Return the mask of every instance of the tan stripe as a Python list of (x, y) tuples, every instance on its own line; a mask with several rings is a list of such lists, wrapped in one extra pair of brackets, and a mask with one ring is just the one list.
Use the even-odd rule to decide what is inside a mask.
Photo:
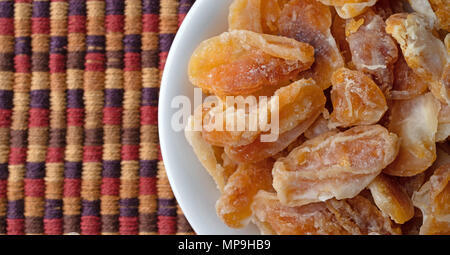
[(125, 30), (126, 34), (140, 34), (142, 29), (141, 8), (141, 1), (139, 0), (129, 0), (126, 2), (125, 13)]
[(29, 144), (28, 146), (27, 157), (27, 162), (41, 162), (45, 159), (47, 146), (33, 145)]
[(8, 162), (9, 148), (9, 137), (10, 129), (6, 127), (2, 127), (1, 129), (0, 127), (0, 163), (4, 163)]
[(71, 162), (78, 162), (82, 161), (82, 150), (83, 146), (81, 145), (69, 145), (69, 143), (66, 147), (65, 154), (65, 160)]
[(81, 207), (80, 198), (78, 197), (64, 197), (63, 200), (63, 207), (64, 215), (79, 215), (80, 213)]
[(108, 68), (106, 71), (105, 83), (105, 87), (107, 88), (118, 89), (122, 89), (123, 87), (123, 71), (120, 69), (116, 69)]
[(14, 51), (14, 36), (10, 35), (0, 35), (0, 52), (8, 52), (13, 53)]
[(32, 38), (31, 45), (33, 52), (48, 52), (49, 50), (49, 35), (47, 34), (32, 34), (31, 37)]
[(87, 17), (88, 21), (86, 25), (87, 25), (87, 30), (89, 35), (104, 35), (105, 33), (104, 25), (105, 9), (105, 2), (103, 1), (89, 1), (86, 3), (87, 9)]
[(103, 148), (104, 148), (103, 153), (103, 160), (120, 160), (121, 158), (121, 153), (120, 155), (121, 149), (121, 144), (119, 143), (111, 143), (109, 144), (105, 144)]
[(113, 215), (118, 213), (119, 206), (118, 202), (120, 197), (116, 196), (105, 195), (101, 197), (101, 212), (100, 210), (101, 215)]
[(123, 45), (122, 41), (123, 37), (123, 33), (121, 32), (108, 32), (106, 35), (107, 44), (106, 47), (106, 51), (118, 51), (123, 50)]
[(158, 172), (157, 177), (158, 175), (157, 188), (158, 198), (161, 199), (173, 199), (174, 197), (173, 193), (171, 189), (170, 184), (167, 177), (166, 171), (164, 165), (162, 161), (158, 161)]
[(31, 31), (31, 27), (30, 26), (31, 22), (30, 18), (32, 9), (31, 8), (31, 3), (15, 3), (14, 5), (15, 10), (14, 11), (15, 35), (16, 37), (29, 36)]
[(68, 36), (68, 45), (67, 47), (69, 52), (78, 52), (85, 51), (85, 34), (83, 33), (69, 33)]
[(158, 87), (160, 86), (159, 73), (159, 69), (157, 68), (144, 68), (142, 69), (143, 85), (145, 87), (154, 87), (152, 88)]
[(145, 51), (150, 50), (154, 50), (158, 49), (159, 45), (159, 34), (155, 32), (143, 32), (141, 36), (142, 38), (142, 50)]
[(104, 72), (96, 72), (87, 71), (84, 73), (85, 87), (84, 86), (85, 91), (89, 91), (90, 92), (85, 94), (86, 97), (86, 94), (89, 95), (94, 91), (102, 91), (104, 87)]
[(42, 217), (44, 214), (44, 199), (40, 197), (31, 197), (27, 196), (26, 198), (25, 196), (25, 205), (24, 216), (27, 217)]
[(83, 78), (84, 70), (68, 69), (66, 73), (67, 75), (67, 89), (82, 89), (83, 87)]
[(31, 87), (32, 90), (49, 89), (50, 81), (50, 77), (48, 72), (32, 72), (32, 76)]
[[(100, 180), (96, 180), (88, 179), (83, 177), (82, 182), (82, 187), (81, 196), (83, 199), (92, 201), (100, 199), (100, 191), (99, 193)], [(94, 171), (99, 171), (99, 169), (95, 169), (97, 170), (91, 170)], [(84, 168), (83, 167), (83, 172), (85, 172)]]
[(178, 6), (178, 1), (174, 0), (167, 0), (165, 1), (160, 1), (160, 23), (159, 30), (160, 28), (160, 33), (171, 33), (175, 34), (177, 32), (178, 28), (178, 12), (177, 14)]
[(155, 195), (142, 195), (140, 196), (139, 197), (140, 204), (139, 209), (139, 213), (142, 214), (146, 214), (155, 213), (157, 210), (157, 200), (156, 202), (157, 196)]

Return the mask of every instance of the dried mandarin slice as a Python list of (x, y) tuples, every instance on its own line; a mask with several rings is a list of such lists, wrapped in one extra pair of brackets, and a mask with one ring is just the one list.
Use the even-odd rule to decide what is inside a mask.
[(329, 199), (334, 197), (340, 199), (354, 197), (361, 191), (390, 163), (394, 160), (397, 153), (397, 136), (378, 124), (370, 126), (360, 126), (352, 128), (344, 132), (329, 132), (314, 138), (304, 143), (295, 149), (285, 158), (278, 159), (274, 165), (273, 172), (274, 181), (273, 185), (281, 202), (290, 206), (296, 206)]
[(237, 162), (242, 163), (256, 162), (270, 157), (275, 155), (282, 151), (291, 144), (297, 140), (314, 121), (319, 114), (317, 111), (316, 115), (313, 115), (310, 119), (306, 120), (301, 124), (294, 128), (284, 133), (279, 135), (278, 139), (274, 142), (263, 142), (259, 139), (257, 139), (252, 143), (248, 145), (242, 146), (229, 147), (225, 147), (225, 151), (229, 158)]
[(390, 99), (395, 100), (405, 100), (412, 99), (417, 96), (426, 93), (428, 89), (426, 80), (425, 81), (416, 74), (414, 72), (408, 65), (406, 61), (401, 54), (395, 65), (394, 71), (395, 75), (394, 82), (392, 90), (390, 94)]
[(336, 129), (332, 128), (329, 127), (329, 125), (328, 120), (323, 117), (323, 115), (320, 115), (312, 125), (306, 130), (304, 135), (307, 139), (311, 139), (320, 135), (326, 133), (330, 131), (336, 131)]
[(377, 206), (384, 214), (389, 215), (392, 220), (399, 224), (402, 224), (411, 219), (414, 215), (414, 207), (410, 198), (408, 195), (401, 187), (394, 178), (383, 174), (378, 175), (371, 184), (370, 182), (368, 187), (370, 190), (375, 203)]
[(336, 1), (326, 0), (318, 0), (321, 2), (326, 5), (330, 6), (334, 6), (338, 15), (343, 19), (347, 19), (355, 17), (363, 13), (367, 10), (367, 8), (372, 6), (376, 4), (377, 0), (340, 0)]
[(352, 25), (356, 22), (362, 20), (365, 22), (356, 29), (345, 28), (350, 32), (347, 35), (347, 41), (348, 41), (352, 56), (352, 61), (357, 69), (371, 75), (376, 83), (380, 86), (385, 95), (389, 96), (389, 92), (392, 87), (394, 76), (393, 72), (394, 64), (397, 60), (398, 56), (398, 51), (396, 43), (385, 31), (385, 23), (381, 17), (377, 15), (371, 10), (370, 10), (365, 13), (352, 20), (347, 20), (347, 27)]
[(356, 197), (339, 201), (335, 199), (331, 199), (326, 202), (328, 209), (333, 212), (338, 222), (351, 234), (366, 235), (381, 234), (385, 235), (390, 234), (396, 235), (401, 234), (401, 230), (393, 224), (389, 218), (383, 215), (373, 203), (365, 197), (358, 195)]
[(386, 168), (384, 172), (390, 175), (399, 176), (412, 176), (422, 172), (432, 165), (436, 157), (435, 135), (437, 130), (438, 120), (438, 116), (440, 108), (440, 103), (429, 93), (410, 100), (401, 100), (393, 102), (391, 109), (390, 123), (388, 129), (398, 135), (401, 141), (399, 153), (395, 161)]
[(377, 123), (386, 111), (388, 107), (383, 93), (370, 77), (359, 71), (355, 71), (345, 68), (341, 68), (334, 73), (331, 80), (333, 85), (331, 92), (331, 98), (333, 106), (333, 112), (331, 113), (330, 120), (332, 126), (343, 127), (348, 127), (356, 125), (368, 125)]
[(433, 27), (427, 22), (427, 18), (417, 13), (406, 14), (406, 13), (392, 15), (386, 22), (386, 31), (394, 37), (400, 45), (407, 64), (416, 74), (427, 82), (430, 90), (434, 96), (444, 103), (450, 104), (450, 83), (446, 82), (445, 68), (450, 68), (448, 64), (449, 60), (448, 54), (443, 42), (433, 34)]
[(260, 229), (263, 234), (296, 235), (331, 235), (354, 234), (400, 234), (399, 230), (392, 227), (391, 221), (382, 215), (378, 209), (366, 199), (360, 196), (350, 199), (342, 200), (338, 201), (333, 199), (326, 202), (320, 202), (294, 207), (289, 207), (281, 204), (274, 193), (260, 191), (255, 197), (252, 206), (254, 216), (253, 220)]
[(261, 21), (261, 0), (234, 0), (232, 4), (230, 5), (229, 10), (228, 22), (229, 26), (229, 30), (247, 30), (259, 33), (263, 33)]
[(292, 0), (284, 6), (280, 17), (278, 21), (278, 27), (280, 35), (295, 39), (299, 41), (311, 44), (315, 50), (315, 61), (311, 69), (301, 73), (300, 78), (313, 78), (322, 89), (326, 89), (331, 85), (330, 80), (332, 73), (339, 68), (344, 66), (344, 62), (336, 43), (331, 33), (330, 29), (332, 22), (331, 12), (328, 7), (315, 0)]
[(409, 3), (412, 9), (416, 12), (427, 18), (427, 22), (428, 22), (430, 26), (436, 26), (438, 21), (437, 22), (437, 17), (432, 8), (429, 0), (408, 0)]
[[(212, 144), (220, 146), (242, 146), (250, 144), (256, 140), (263, 131), (263, 126), (256, 123), (258, 121), (262, 121), (263, 114), (267, 114), (266, 119), (269, 126), (272, 126), (271, 113), (278, 111), (278, 133), (282, 134), (301, 124), (306, 121), (310, 121), (312, 117), (317, 117), (317, 113), (323, 110), (326, 99), (322, 89), (316, 85), (313, 80), (300, 80), (287, 86), (278, 89), (268, 103), (266, 113), (262, 113), (262, 105), (257, 105), (255, 100), (252, 108), (251, 106), (248, 113), (243, 113), (241, 118), (233, 106), (226, 108), (222, 105), (218, 105), (218, 108), (214, 108), (208, 112), (203, 120), (204, 126), (202, 133), (205, 140)], [(242, 131), (237, 131), (237, 123), (234, 130), (227, 130), (227, 121), (231, 119), (235, 120), (235, 122), (244, 121), (242, 125)], [(211, 126), (212, 128), (217, 120), (220, 124), (220, 120), (227, 120), (220, 125), (222, 129), (205, 128)], [(254, 125), (250, 125), (250, 119), (249, 115), (255, 117)], [(240, 104), (244, 107), (245, 100)], [(276, 130), (268, 130), (271, 132)]]
[(259, 228), (262, 234), (295, 235), (309, 235), (345, 234), (349, 233), (341, 226), (335, 220), (334, 214), (328, 210), (327, 205), (323, 202), (310, 204), (299, 207), (289, 207), (280, 203), (276, 195), (277, 194), (260, 191), (255, 197), (252, 205), (253, 217), (253, 221)]
[(436, 141), (438, 142), (442, 142), (446, 140), (450, 135), (450, 106), (445, 104), (441, 103), (441, 107), (438, 118), (438, 126), (436, 136)]
[(450, 206), (449, 208), (450, 200), (450, 185), (448, 184), (450, 179), (450, 164), (439, 167), (426, 183), (421, 187), (419, 191), (414, 193), (413, 200), (414, 205), (422, 210), (423, 218), (423, 223), (420, 229), (420, 234), (424, 234), (428, 235), (433, 234), (443, 234), (447, 235), (450, 234)]
[(195, 131), (194, 126), (194, 116), (191, 116), (188, 121), (185, 131), (185, 136), (190, 145), (193, 147), (194, 152), (202, 165), (208, 172), (214, 180), (219, 190), (222, 191), (225, 185), (227, 177), (225, 176), (226, 172), (223, 166), (220, 164), (221, 158), (216, 156), (217, 152), (219, 149), (211, 145), (204, 140), (202, 136), (201, 131)]
[(277, 34), (276, 22), (280, 16), (283, 5), (289, 1), (287, 0), (234, 0), (230, 7), (229, 15), (228, 18), (229, 30), (247, 30), (259, 33), (272, 34)]
[(230, 176), (222, 194), (216, 204), (216, 208), (217, 214), (229, 227), (238, 228), (244, 227), (250, 220), (252, 213), (250, 207), (254, 197), (259, 190), (265, 190), (269, 191), (273, 190), (272, 185), (272, 176), (271, 171), (274, 161), (268, 160), (252, 164), (241, 164), (235, 172)]
[(235, 30), (230, 32), (226, 32), (220, 35), (202, 42), (194, 52), (190, 60), (188, 70), (189, 78), (192, 83), (197, 86), (210, 91), (218, 96), (235, 95), (247, 95), (257, 91), (266, 86), (276, 86), (281, 83), (285, 83), (296, 77), (300, 71), (308, 69), (314, 61), (314, 49), (310, 45), (291, 39), (285, 37), (262, 34), (241, 30)]

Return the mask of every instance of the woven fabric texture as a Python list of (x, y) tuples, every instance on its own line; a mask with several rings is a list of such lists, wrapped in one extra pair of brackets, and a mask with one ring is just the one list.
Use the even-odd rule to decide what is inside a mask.
[(92, 235), (103, 234), (194, 234), (177, 203), (169, 185), (159, 148), (157, 125), (158, 97), (161, 76), (170, 47), (178, 28), (195, 0), (0, 0), (0, 234), (66, 234), (75, 233)]

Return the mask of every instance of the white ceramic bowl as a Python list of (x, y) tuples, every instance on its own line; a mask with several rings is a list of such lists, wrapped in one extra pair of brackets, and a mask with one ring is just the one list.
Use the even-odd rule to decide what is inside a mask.
[(180, 109), (171, 107), (172, 98), (182, 95), (189, 97), (193, 103), (194, 86), (188, 81), (187, 69), (190, 56), (201, 41), (220, 34), (227, 31), (227, 19), (229, 6), (233, 0), (197, 0), (186, 17), (176, 36), (169, 53), (162, 79), (159, 103), (159, 134), (162, 154), (167, 174), (175, 196), (189, 222), (197, 234), (260, 234), (254, 225), (238, 230), (227, 227), (216, 215), (215, 204), (219, 197), (219, 193), (213, 180), (199, 162), (192, 149), (186, 140), (182, 131), (178, 132), (174, 131), (171, 126), (172, 115)]

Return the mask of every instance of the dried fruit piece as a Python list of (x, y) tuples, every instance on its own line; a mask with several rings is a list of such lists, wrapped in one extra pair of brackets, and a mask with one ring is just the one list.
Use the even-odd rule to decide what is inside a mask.
[[(378, 84), (387, 97), (389, 95), (389, 91), (391, 90), (394, 78), (393, 69), (398, 57), (398, 51), (396, 43), (385, 31), (385, 24), (382, 18), (374, 13), (371, 9), (362, 15), (358, 16), (355, 20), (362, 20), (365, 22), (356, 31), (347, 35), (347, 41), (348, 41), (352, 56), (352, 61), (357, 69), (371, 75), (376, 83)], [(352, 26), (354, 20), (347, 20), (347, 26)]]
[(423, 218), (423, 224), (420, 229), (420, 234), (427, 234), (425, 235), (434, 234), (450, 234), (450, 185), (448, 184), (450, 180), (450, 164), (439, 167), (426, 183), (421, 187), (419, 191), (414, 193), (413, 200), (414, 205), (422, 210)]
[(400, 45), (407, 64), (411, 67), (416, 74), (427, 82), (430, 90), (434, 96), (444, 103), (450, 104), (450, 83), (446, 77), (445, 71), (450, 68), (448, 54), (443, 42), (433, 34), (433, 27), (428, 23), (427, 18), (417, 13), (406, 14), (406, 13), (392, 15), (386, 22), (386, 31), (394, 37)]
[(251, 164), (241, 164), (238, 168), (230, 177), (221, 196), (216, 204), (216, 208), (217, 214), (229, 227), (238, 228), (244, 227), (249, 222), (252, 212), (250, 207), (253, 201), (253, 198), (259, 190), (264, 190), (269, 191), (273, 190), (272, 185), (272, 177), (271, 170), (273, 165), (273, 161), (268, 160), (257, 163)]
[(274, 164), (273, 173), (274, 180), (273, 185), (281, 202), (290, 206), (296, 206), (329, 199), (334, 197), (340, 199), (354, 197), (370, 183), (381, 171), (385, 167), (394, 160), (397, 153), (397, 136), (387, 131), (384, 127), (377, 125), (371, 126), (358, 126), (341, 133), (329, 132), (312, 139), (295, 149), (285, 158), (281, 158)]
[(314, 49), (310, 45), (288, 38), (263, 34), (258, 34), (253, 32), (241, 30), (234, 30), (209, 39), (201, 43), (194, 52), (190, 60), (188, 71), (190, 81), (195, 85), (204, 89), (210, 91), (219, 96), (234, 95), (247, 95), (257, 91), (267, 86), (276, 86), (280, 84), (287, 83), (292, 79), (295, 78), (300, 71), (308, 69), (314, 61)]
[(351, 54), (348, 42), (346, 40), (345, 27), (346, 29), (346, 20), (339, 17), (339, 15), (335, 15), (333, 19), (331, 30), (332, 35), (335, 39), (338, 47), (343, 58), (344, 58), (344, 62), (347, 63), (351, 61)]
[(441, 108), (439, 113), (438, 122), (438, 126), (436, 136), (436, 142), (442, 142), (446, 140), (450, 135), (450, 105), (448, 105), (441, 103)]
[(383, 174), (378, 175), (371, 184), (370, 182), (368, 187), (370, 190), (375, 203), (377, 206), (384, 214), (389, 215), (392, 220), (399, 224), (402, 224), (411, 219), (414, 215), (414, 207), (410, 198), (407, 194), (395, 180), (394, 178)]
[(428, 89), (426, 81), (425, 81), (416, 74), (414, 72), (408, 65), (406, 61), (401, 54), (395, 65), (394, 71), (395, 75), (394, 82), (392, 90), (390, 94), (390, 99), (395, 100), (405, 100), (412, 99), (417, 96), (425, 93)]
[(286, 36), (297, 40), (303, 42), (311, 44), (315, 50), (315, 61), (310, 70), (300, 73), (300, 78), (313, 78), (322, 89), (326, 89), (331, 85), (330, 80), (332, 73), (339, 68), (344, 66), (344, 62), (336, 43), (331, 33), (330, 29), (332, 22), (331, 18), (331, 13), (328, 7), (315, 0), (292, 0), (284, 6), (280, 17), (278, 20), (278, 27), (280, 35)]
[(401, 225), (402, 234), (405, 235), (419, 235), (421, 224), (422, 226), (423, 218), (422, 214), (419, 208), (414, 208), (414, 215), (412, 219), (405, 223)]
[(413, 10), (421, 14), (427, 18), (430, 25), (450, 32), (450, 19), (449, 15), (450, 11), (450, 6), (447, 0), (409, 0), (409, 4), (410, 3)]
[(316, 114), (296, 127), (284, 133), (279, 135), (278, 139), (274, 142), (263, 142), (259, 139), (257, 139), (252, 143), (248, 145), (242, 146), (229, 147), (225, 147), (225, 151), (229, 158), (237, 162), (242, 163), (258, 162), (259, 161), (275, 155), (282, 151), (292, 143), (297, 140), (314, 121), (320, 113), (318, 111)]
[(373, 6), (378, 1), (376, 0), (339, 0), (335, 1), (327, 0), (318, 0), (321, 2), (326, 5), (335, 7), (336, 11), (341, 18), (346, 19), (352, 18), (357, 16), (363, 13), (368, 9), (366, 8)]
[(399, 234), (399, 230), (392, 228), (390, 220), (382, 215), (375, 206), (371, 204), (368, 200), (360, 196), (354, 198), (339, 201), (333, 199), (326, 202), (321, 202), (295, 207), (289, 207), (280, 203), (274, 193), (260, 191), (255, 197), (252, 207), (254, 215), (253, 220), (260, 229), (263, 234), (296, 235), (331, 235), (354, 234)]
[(440, 108), (440, 103), (429, 93), (410, 100), (402, 100), (393, 102), (391, 109), (391, 120), (389, 124), (388, 129), (398, 135), (401, 141), (399, 153), (395, 161), (386, 168), (384, 172), (390, 175), (399, 176), (412, 176), (422, 172), (432, 165), (436, 157), (435, 135), (438, 123), (438, 116)]
[[(259, 136), (264, 130), (264, 125), (258, 125), (257, 121), (263, 121), (262, 117), (264, 114), (269, 126), (272, 126), (271, 113), (278, 111), (278, 131), (270, 130), (266, 132), (278, 132), (278, 134), (282, 134), (301, 124), (306, 121), (311, 123), (311, 118), (316, 118), (319, 112), (323, 110), (326, 99), (321, 88), (316, 85), (314, 81), (310, 80), (300, 80), (282, 88), (278, 89), (268, 103), (265, 113), (263, 110), (264, 104), (257, 105), (255, 101), (250, 108), (248, 113), (239, 114), (236, 110), (234, 104), (226, 108), (223, 104), (208, 111), (203, 120), (204, 126), (202, 133), (205, 140), (212, 144), (220, 146), (242, 146), (250, 144), (259, 138)], [(235, 124), (232, 130), (226, 128), (228, 120), (234, 120)], [(222, 129), (220, 130), (211, 128), (216, 126), (216, 120)], [(240, 125), (236, 122), (243, 122), (241, 132), (236, 128)], [(244, 98), (241, 102), (241, 109), (246, 106)], [(250, 125), (250, 116), (253, 116), (254, 121), (254, 125)], [(303, 125), (305, 129), (312, 123)]]
[(305, 134), (304, 134), (307, 139), (311, 139), (320, 135), (326, 133), (330, 131), (336, 131), (336, 129), (332, 128), (330, 128), (328, 124), (328, 120), (323, 117), (323, 115), (320, 115), (316, 120), (305, 132)]
[(229, 30), (247, 30), (259, 33), (272, 34), (276, 34), (277, 32), (276, 22), (280, 16), (282, 8), (288, 0), (234, 0), (230, 7), (229, 15), (228, 18)]
[(388, 107), (383, 93), (370, 77), (359, 71), (354, 71), (345, 68), (341, 68), (334, 73), (331, 80), (333, 84), (331, 94), (331, 98), (333, 106), (333, 111), (330, 117), (330, 125), (338, 127), (348, 127), (356, 125), (365, 125), (374, 124), (378, 122), (386, 111)]
[(371, 8), (376, 14), (380, 16), (385, 20), (395, 13), (405, 12), (406, 6), (405, 7), (406, 1), (407, 0), (393, 0), (395, 1), (389, 0), (378, 0), (376, 4), (372, 7)]
[(214, 180), (219, 190), (222, 191), (226, 183), (227, 175), (230, 171), (229, 167), (226, 169), (219, 163), (223, 160), (217, 156), (219, 148), (211, 145), (204, 140), (202, 136), (201, 131), (195, 131), (194, 126), (194, 116), (191, 116), (188, 121), (185, 131), (185, 136), (190, 145), (193, 147), (194, 152), (202, 165), (208, 172)]

